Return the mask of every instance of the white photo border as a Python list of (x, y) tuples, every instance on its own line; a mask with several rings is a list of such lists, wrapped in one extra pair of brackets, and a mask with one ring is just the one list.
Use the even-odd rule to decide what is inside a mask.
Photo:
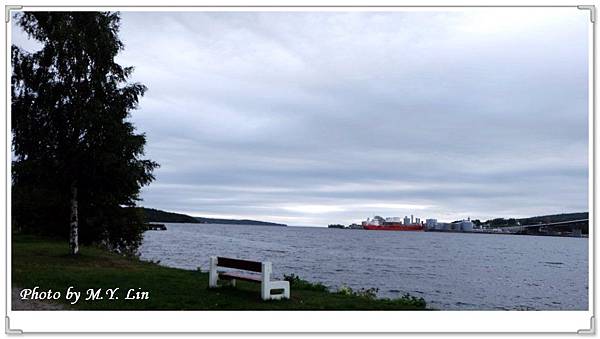
[[(145, 333), (149, 332), (188, 333), (344, 333), (352, 332), (371, 333), (501, 333), (595, 333), (595, 159), (596, 125), (595, 112), (596, 46), (595, 42), (596, 4), (586, 3), (579, 5), (564, 0), (519, 2), (514, 0), (504, 1), (502, 5), (495, 4), (490, 0), (477, 1), (459, 0), (440, 2), (426, 1), (380, 1), (375, 4), (366, 4), (356, 0), (329, 0), (326, 5), (314, 0), (305, 1), (301, 4), (288, 1), (254, 1), (250, 4), (228, 0), (219, 2), (215, 0), (201, 1), (201, 5), (190, 0), (177, 0), (168, 5), (161, 4), (157, 1), (148, 1), (148, 5), (137, 5), (130, 0), (124, 1), (108, 0), (101, 6), (81, 6), (74, 0), (55, 1), (62, 4), (50, 6), (40, 6), (31, 0), (23, 0), (5, 6), (5, 66), (4, 70), (6, 107), (4, 148), (5, 152), (5, 192), (3, 208), (6, 214), (5, 253), (5, 333), (12, 333), (95, 333)], [(11, 12), (17, 10), (39, 11), (92, 10), (116, 11), (353, 11), (464, 10), (470, 8), (516, 8), (521, 7), (553, 7), (589, 11), (588, 50), (589, 145), (588, 200), (590, 223), (589, 231), (588, 310), (584, 311), (443, 311), (435, 312), (413, 311), (12, 311), (11, 306), (11, 218), (9, 205), (11, 196), (10, 109), (10, 20)], [(231, 318), (236, 318), (236, 323), (232, 325)]]

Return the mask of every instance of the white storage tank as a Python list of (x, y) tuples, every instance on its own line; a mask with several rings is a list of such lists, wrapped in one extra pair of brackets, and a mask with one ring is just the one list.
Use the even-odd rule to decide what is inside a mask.
[(463, 220), (461, 223), (461, 231), (472, 231), (473, 229), (473, 223), (469, 220)]
[(446, 223), (437, 223), (436, 225), (436, 229), (441, 230), (449, 230), (450, 224)]
[(436, 228), (437, 220), (438, 219), (426, 219), (426, 225), (427, 229), (434, 229)]

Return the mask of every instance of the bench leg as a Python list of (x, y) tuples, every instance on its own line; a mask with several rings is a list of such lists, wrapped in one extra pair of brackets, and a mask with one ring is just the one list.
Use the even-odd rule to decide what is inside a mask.
[(270, 292), (270, 278), (272, 270), (272, 264), (269, 262), (263, 262), (262, 264), (261, 281), (262, 279), (261, 286), (261, 296), (262, 300), (269, 300), (271, 295)]
[[(290, 288), (289, 281), (263, 281), (261, 285), (261, 296), (263, 300), (271, 300), (290, 299)], [(274, 290), (278, 290), (280, 289), (284, 291), (280, 294), (272, 294), (271, 291)]]
[(289, 281), (285, 281), (286, 285), (284, 288), (283, 298), (286, 299), (290, 299), (290, 283)]
[(261, 296), (262, 300), (269, 300), (270, 298), (270, 296), (269, 283), (264, 281), (262, 282), (261, 283)]
[[(270, 281), (270, 277), (272, 272), (272, 264), (269, 262), (262, 262), (262, 272), (261, 295), (262, 300), (269, 300), (273, 299), (276, 300), (284, 298), (289, 299), (290, 297), (290, 286), (288, 281)], [(282, 294), (271, 295), (271, 291), (275, 289), (284, 289)]]
[(215, 256), (211, 256), (210, 259), (209, 283), (209, 288), (216, 288), (218, 284), (217, 261), (217, 257)]
[(276, 294), (274, 295), (269, 292), (269, 298), (273, 300), (288, 299), (290, 298), (290, 288), (289, 281), (271, 281), (269, 285), (270, 285), (270, 290), (281, 289), (284, 291), (280, 294)]

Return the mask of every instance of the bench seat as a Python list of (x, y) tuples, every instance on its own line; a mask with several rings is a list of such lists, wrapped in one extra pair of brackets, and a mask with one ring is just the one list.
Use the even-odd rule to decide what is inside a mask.
[(240, 272), (219, 272), (219, 278), (226, 280), (231, 280), (233, 279), (249, 281), (254, 282), (262, 282), (262, 280), (260, 275), (252, 274), (247, 274)]

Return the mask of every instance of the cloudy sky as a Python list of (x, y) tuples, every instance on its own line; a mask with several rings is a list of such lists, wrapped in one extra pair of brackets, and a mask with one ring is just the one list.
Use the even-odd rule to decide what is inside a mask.
[[(358, 222), (372, 215), (434, 217), (445, 222), (465, 217), (485, 219), (493, 217), (527, 216), (588, 210), (588, 38), (589, 12), (571, 8), (539, 9), (495, 9), (488, 10), (408, 12), (122, 12), (121, 37), (126, 46), (118, 62), (137, 67), (132, 80), (146, 84), (150, 88), (131, 118), (148, 139), (147, 156), (161, 164), (156, 181), (142, 191), (143, 206), (202, 216), (257, 219), (299, 225)], [(26, 44), (16, 31), (14, 41)]]

